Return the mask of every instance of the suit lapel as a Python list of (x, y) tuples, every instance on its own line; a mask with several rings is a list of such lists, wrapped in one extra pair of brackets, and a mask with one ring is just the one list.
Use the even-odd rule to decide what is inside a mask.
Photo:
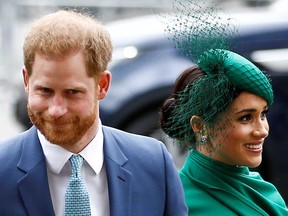
[(128, 160), (120, 148), (113, 135), (108, 128), (103, 127), (104, 141), (104, 147), (105, 163), (107, 175), (109, 191), (110, 213), (112, 215), (122, 215), (129, 216), (131, 211), (132, 186), (131, 182), (133, 175), (127, 170), (123, 167), (128, 161)]
[(23, 144), (21, 157), (18, 164), (18, 168), (25, 173), (23, 177), (18, 181), (18, 188), (28, 215), (49, 215), (54, 215), (54, 212), (49, 189), (47, 175), (45, 160), (43, 152), (36, 132), (36, 128), (32, 127), (28, 132), (23, 140)]

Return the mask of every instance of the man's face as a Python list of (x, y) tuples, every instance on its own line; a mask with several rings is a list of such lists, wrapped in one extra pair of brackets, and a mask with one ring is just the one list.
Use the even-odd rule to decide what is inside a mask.
[(99, 88), (96, 86), (96, 82), (94, 78), (87, 75), (84, 58), (81, 52), (69, 55), (63, 58), (54, 58), (36, 54), (32, 70), (32, 74), (28, 79), (27, 72), (24, 72), (25, 89), (28, 95), (28, 112), (32, 122), (50, 142), (60, 145), (65, 148), (85, 142), (89, 142), (97, 132), (98, 104), (98, 92)]

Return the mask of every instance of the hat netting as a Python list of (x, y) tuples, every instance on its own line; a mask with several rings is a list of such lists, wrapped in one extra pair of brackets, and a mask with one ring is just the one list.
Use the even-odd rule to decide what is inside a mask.
[(264, 73), (247, 59), (231, 51), (233, 47), (233, 41), (237, 36), (237, 22), (221, 11), (217, 5), (201, 5), (190, 0), (186, 1), (178, 0), (173, 0), (173, 11), (160, 17), (166, 26), (165, 31), (167, 35), (168, 39), (172, 40), (176, 48), (184, 55), (188, 57), (199, 66), (206, 75), (198, 79), (193, 85), (189, 85), (181, 92), (177, 93), (177, 99), (173, 105), (173, 114), (169, 118), (169, 127), (163, 129), (166, 131), (172, 131), (177, 134), (173, 137), (178, 139), (183, 145), (189, 143), (190, 148), (194, 146), (190, 144), (195, 142), (195, 135), (191, 129), (190, 118), (194, 115), (201, 116), (204, 121), (207, 125), (213, 124), (215, 117), (220, 113), (226, 110), (238, 94), (242, 91), (247, 91), (262, 97), (266, 100), (269, 106), (273, 103), (273, 93), (270, 81)]

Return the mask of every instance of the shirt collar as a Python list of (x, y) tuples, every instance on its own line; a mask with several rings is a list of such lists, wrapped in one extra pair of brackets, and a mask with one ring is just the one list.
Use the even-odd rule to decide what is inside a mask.
[[(69, 159), (74, 153), (68, 151), (60, 146), (56, 144), (50, 143), (38, 129), (37, 132), (43, 151), (45, 156), (48, 169), (54, 173), (59, 174)], [(99, 119), (99, 127), (98, 131), (96, 135), (86, 147), (79, 153), (94, 171), (97, 174), (99, 174), (102, 168), (104, 160), (103, 147), (103, 134), (101, 121)]]

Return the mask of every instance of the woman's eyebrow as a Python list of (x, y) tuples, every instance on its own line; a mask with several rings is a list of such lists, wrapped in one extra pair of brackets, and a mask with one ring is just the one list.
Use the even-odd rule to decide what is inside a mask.
[(239, 111), (234, 113), (235, 114), (239, 114), (249, 112), (256, 112), (257, 110), (253, 108), (246, 108), (248, 109), (243, 109)]
[[(258, 110), (255, 108), (246, 108), (248, 109), (244, 109), (239, 111), (233, 114), (238, 114), (248, 112), (255, 112)], [(263, 107), (263, 111), (268, 110), (268, 106), (266, 105), (267, 106)]]

